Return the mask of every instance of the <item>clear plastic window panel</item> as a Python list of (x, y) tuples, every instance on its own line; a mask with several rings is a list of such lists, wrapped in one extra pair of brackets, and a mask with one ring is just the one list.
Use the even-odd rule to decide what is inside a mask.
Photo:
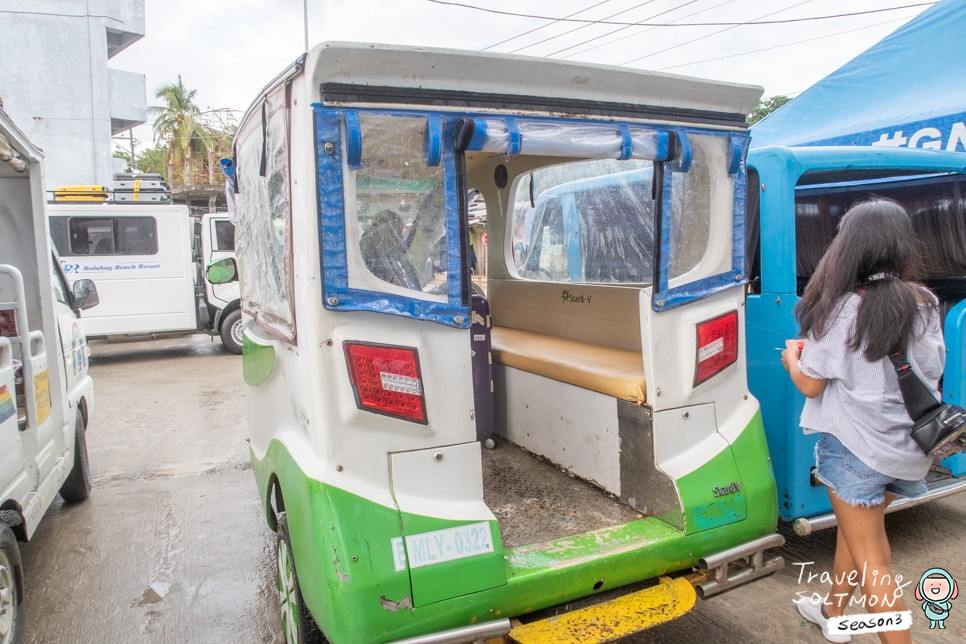
[[(254, 314), (260, 323), (283, 337), (294, 339), (293, 316), (288, 296), (289, 279), (286, 262), (289, 252), (290, 198), (287, 172), (288, 154), (286, 139), (286, 114), (283, 92), (268, 98), (265, 112), (266, 124), (264, 140), (260, 123), (240, 135), (237, 150), (239, 191), (236, 197), (236, 245), (247, 261), (238, 264), (242, 298), (249, 312)], [(265, 157), (265, 176), (260, 174), (263, 153)]]
[[(349, 250), (349, 284), (351, 288), (374, 290), (441, 302), (447, 302), (447, 269), (445, 199), (442, 165), (431, 167), (427, 165), (425, 149), (427, 133), (427, 118), (364, 114), (359, 116), (362, 133), (361, 168), (347, 171), (346, 190), (347, 239)], [(358, 259), (352, 260), (352, 248), (358, 248)]]
[(518, 180), (515, 186), (511, 241), (513, 261), (520, 277), (541, 281), (605, 283), (651, 283), (654, 240), (654, 201), (652, 197), (653, 166), (650, 161), (638, 160), (621, 161), (604, 159), (567, 163), (538, 169)]
[(729, 147), (729, 137), (689, 133), (688, 137), (692, 148), (692, 163), (687, 173), (672, 173), (670, 201), (670, 241), (668, 263), (668, 278), (672, 287), (732, 270), (734, 195), (734, 177), (727, 174)]

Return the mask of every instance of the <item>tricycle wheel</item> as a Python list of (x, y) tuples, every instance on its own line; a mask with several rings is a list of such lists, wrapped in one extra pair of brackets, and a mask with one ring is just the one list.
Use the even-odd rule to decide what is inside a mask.
[(308, 611), (301, 594), (297, 576), (286, 514), (282, 513), (278, 516), (277, 539), (277, 580), (283, 632), (286, 644), (318, 644), (326, 641)]

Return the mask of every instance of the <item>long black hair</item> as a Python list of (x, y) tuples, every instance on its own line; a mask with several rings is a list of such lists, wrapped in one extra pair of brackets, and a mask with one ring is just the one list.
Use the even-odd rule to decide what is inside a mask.
[(910, 216), (900, 204), (889, 199), (874, 197), (852, 207), (841, 219), (838, 233), (818, 265), (794, 311), (804, 336), (822, 337), (841, 306), (845, 295), (856, 291), (862, 297), (853, 334), (849, 341), (850, 349), (861, 350), (868, 361), (876, 361), (896, 351), (906, 349), (914, 331), (917, 317), (920, 313), (919, 303), (925, 299), (929, 305), (935, 304), (932, 297), (924, 297), (924, 287), (912, 281), (918, 276), (919, 254)]

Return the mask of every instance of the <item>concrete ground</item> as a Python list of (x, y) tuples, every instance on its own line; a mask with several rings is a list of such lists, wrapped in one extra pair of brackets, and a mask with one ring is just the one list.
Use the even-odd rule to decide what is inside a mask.
[[(279, 642), (274, 583), (274, 538), (261, 516), (248, 460), (246, 417), (240, 357), (229, 354), (204, 335), (151, 341), (118, 343), (94, 342), (92, 360), (96, 405), (88, 440), (94, 483), (91, 499), (74, 507), (55, 501), (30, 544), (22, 544), (26, 581), (26, 641), (31, 643), (116, 642)], [(809, 562), (808, 572), (830, 571), (835, 537), (834, 529), (801, 539), (786, 531), (786, 569), (768, 578), (701, 602), (686, 617), (626, 640), (630, 642), (824, 642), (817, 628), (801, 622), (791, 602), (799, 592), (825, 591), (824, 584), (799, 582), (800, 563)], [(966, 642), (966, 594), (955, 600), (946, 631), (930, 631), (912, 591), (924, 570), (941, 565), (966, 585), (966, 494), (887, 517), (896, 569), (908, 581), (906, 605), (914, 613), (913, 639), (918, 642)], [(879, 641), (874, 634), (853, 637), (857, 643)]]

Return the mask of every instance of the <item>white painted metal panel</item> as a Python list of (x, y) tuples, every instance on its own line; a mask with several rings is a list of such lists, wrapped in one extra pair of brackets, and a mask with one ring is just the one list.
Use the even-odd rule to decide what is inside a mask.
[(494, 365), (497, 388), (497, 429), (504, 429), (507, 438), (530, 451), (543, 456), (581, 477), (616, 495), (620, 495), (620, 444), (618, 428), (617, 400), (613, 397), (501, 365)]
[(484, 94), (552, 98), (574, 101), (593, 101), (739, 114), (749, 114), (763, 91), (760, 87), (608, 65), (564, 62), (556, 59), (473, 51), (340, 42), (329, 42), (318, 45), (309, 52), (306, 63), (315, 88), (322, 82), (460, 91)]
[(479, 442), (390, 454), (392, 494), (400, 511), (416, 515), (463, 521), (495, 521), (495, 517), (483, 501), (482, 461)]

